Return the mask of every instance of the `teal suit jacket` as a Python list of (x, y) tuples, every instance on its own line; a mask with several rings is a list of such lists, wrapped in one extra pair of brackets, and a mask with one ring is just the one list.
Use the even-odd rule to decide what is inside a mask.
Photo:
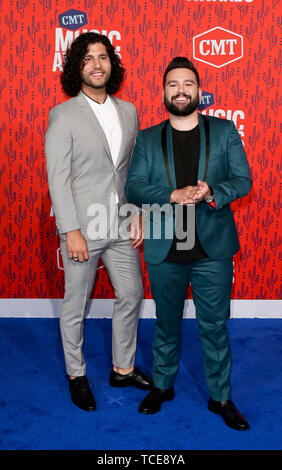
[[(211, 117), (207, 117), (209, 121), (209, 130), (210, 154), (206, 180), (214, 192), (216, 206), (215, 209), (204, 201), (196, 205), (196, 223), (199, 240), (207, 255), (213, 260), (231, 258), (240, 248), (238, 236), (230, 203), (238, 198), (242, 198), (249, 193), (251, 186), (249, 167), (241, 139), (232, 121)], [(174, 217), (173, 205), (169, 204), (171, 193), (177, 188), (174, 165), (172, 130), (170, 123), (168, 123), (167, 130), (168, 163), (172, 185), (170, 186), (164, 162), (161, 140), (161, 135), (165, 122), (144, 130), (138, 134), (130, 166), (125, 190), (127, 195), (128, 201), (139, 206), (156, 204), (163, 207), (160, 223), (158, 237), (154, 231), (155, 239), (147, 233), (144, 242), (144, 260), (153, 264), (158, 264), (165, 259), (170, 249), (173, 237), (173, 233), (165, 235), (165, 217)], [(199, 112), (200, 142), (200, 149), (198, 179), (203, 180), (206, 162), (206, 142), (205, 129), (202, 115)], [(151, 226), (156, 229), (156, 221)]]

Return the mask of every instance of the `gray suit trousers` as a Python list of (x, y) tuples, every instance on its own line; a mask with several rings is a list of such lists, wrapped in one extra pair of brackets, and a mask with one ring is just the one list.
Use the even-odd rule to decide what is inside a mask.
[(130, 240), (119, 239), (111, 240), (98, 240), (93, 243), (89, 244), (89, 260), (82, 263), (69, 259), (65, 241), (61, 238), (61, 247), (65, 276), (65, 293), (60, 316), (60, 327), (64, 352), (67, 374), (71, 376), (79, 376), (86, 375), (86, 365), (83, 353), (84, 323), (85, 311), (93, 286), (98, 262), (100, 257), (106, 268), (115, 292), (116, 299), (114, 305), (112, 320), (112, 361), (115, 366), (122, 368), (128, 368), (133, 367), (135, 358), (138, 319), (143, 298), (143, 290), (141, 264), (138, 250), (133, 249)]

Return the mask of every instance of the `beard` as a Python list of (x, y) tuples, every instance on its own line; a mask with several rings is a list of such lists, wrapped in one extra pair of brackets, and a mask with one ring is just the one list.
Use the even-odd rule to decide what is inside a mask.
[[(94, 75), (93, 77), (92, 75), (93, 71), (86, 72), (82, 69), (80, 72), (81, 84), (97, 90), (104, 88), (105, 88), (110, 79), (111, 74), (111, 70), (103, 70), (101, 69), (102, 72), (104, 72), (103, 80), (95, 79)], [(98, 69), (97, 72), (99, 71)]]
[[(199, 96), (197, 95), (193, 100), (191, 96), (182, 93), (172, 97), (170, 102), (167, 98), (168, 97), (164, 96), (164, 104), (168, 112), (176, 116), (187, 116), (191, 114), (198, 108), (199, 104)], [(183, 96), (189, 98), (190, 98), (190, 102), (183, 107), (183, 105), (178, 105), (173, 103), (173, 99), (177, 98), (179, 96)]]
[(83, 77), (80, 79), (82, 80), (82, 84), (86, 85), (94, 89), (100, 89), (105, 87), (109, 79), (105, 79), (104, 82), (98, 83), (97, 84), (93, 83), (90, 79)]

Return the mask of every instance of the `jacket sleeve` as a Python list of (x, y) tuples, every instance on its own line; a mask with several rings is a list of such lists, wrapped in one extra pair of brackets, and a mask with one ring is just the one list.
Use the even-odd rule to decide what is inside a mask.
[(45, 151), (47, 166), (48, 182), (51, 199), (59, 234), (65, 233), (76, 229), (80, 229), (80, 224), (77, 216), (72, 192), (71, 179), (72, 140), (72, 136), (65, 118), (63, 114), (58, 109), (52, 109), (49, 114), (48, 127), (45, 139)]
[(229, 121), (229, 134), (227, 144), (227, 151), (228, 177), (226, 181), (220, 182), (211, 186), (214, 192), (216, 206), (216, 210), (220, 209), (224, 206), (239, 198), (246, 196), (251, 191), (251, 183), (249, 166), (240, 136), (233, 122), (234, 121)]
[(135, 204), (140, 207), (144, 204), (157, 204), (161, 206), (165, 204), (169, 204), (171, 194), (174, 189), (168, 186), (158, 186), (151, 184), (150, 179), (149, 156), (149, 151), (146, 147), (144, 141), (143, 132), (141, 131), (137, 137), (129, 170), (125, 189), (128, 201)]

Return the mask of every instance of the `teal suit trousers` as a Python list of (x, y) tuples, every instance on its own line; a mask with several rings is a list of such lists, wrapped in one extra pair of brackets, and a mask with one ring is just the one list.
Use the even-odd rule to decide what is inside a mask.
[(206, 258), (201, 260), (189, 263), (172, 263), (164, 261), (157, 265), (148, 263), (148, 273), (151, 286), (152, 295), (156, 305), (156, 322), (154, 331), (153, 350), (153, 380), (156, 387), (164, 389), (172, 387), (179, 367), (182, 316), (188, 287), (191, 283), (193, 300), (195, 307), (203, 353), (205, 375), (210, 396), (217, 401), (229, 400), (231, 391), (230, 380), (231, 356), (228, 332), (226, 323), (230, 316), (230, 299), (232, 286), (233, 268), (232, 258), (221, 260), (213, 260)]

